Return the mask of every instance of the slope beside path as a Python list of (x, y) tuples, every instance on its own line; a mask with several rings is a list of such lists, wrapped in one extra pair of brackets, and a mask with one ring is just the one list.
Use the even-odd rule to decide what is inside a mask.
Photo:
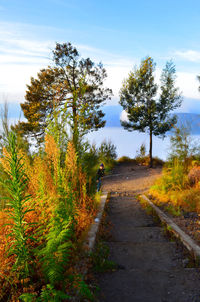
[(149, 169), (145, 167), (134, 166), (129, 163), (118, 165), (111, 176), (104, 178), (103, 190), (111, 192), (111, 198), (108, 207), (106, 219), (111, 226), (109, 238), (106, 243), (110, 250), (110, 260), (114, 261), (117, 265), (117, 270), (110, 272), (98, 274), (97, 277), (100, 289), (99, 302), (200, 302), (200, 274), (198, 269), (193, 267), (186, 267), (187, 259), (183, 251), (176, 243), (171, 241), (163, 235), (163, 229), (157, 224), (153, 220), (151, 216), (147, 215), (135, 197), (136, 194), (144, 193), (160, 174), (162, 169)]

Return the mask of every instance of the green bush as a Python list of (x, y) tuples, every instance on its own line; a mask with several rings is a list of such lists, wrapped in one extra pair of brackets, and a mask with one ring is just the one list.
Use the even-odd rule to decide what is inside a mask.
[(13, 222), (11, 225), (11, 232), (9, 236), (12, 242), (12, 245), (9, 251), (9, 255), (15, 255), (16, 260), (13, 268), (22, 280), (28, 277), (30, 268), (28, 263), (30, 262), (30, 253), (27, 242), (29, 240), (33, 238), (27, 234), (27, 231), (30, 227), (26, 220), (26, 214), (32, 210), (27, 205), (28, 200), (29, 202), (31, 196), (26, 194), (26, 190), (28, 179), (26, 175), (24, 166), (21, 162), (22, 158), (18, 154), (17, 144), (16, 140), (17, 140), (16, 136), (14, 132), (10, 132), (8, 136), (8, 148), (11, 156), (7, 155), (3, 157), (8, 166), (8, 170), (6, 170), (7, 178), (0, 179), (2, 185), (8, 192), (10, 197), (7, 197), (9, 207), (13, 211), (9, 212), (9, 217)]
[(101, 144), (99, 148), (98, 149), (98, 154), (99, 160), (105, 164), (105, 166), (109, 166), (113, 164), (113, 163), (116, 159), (117, 158), (116, 147), (111, 141), (106, 141), (105, 139)]

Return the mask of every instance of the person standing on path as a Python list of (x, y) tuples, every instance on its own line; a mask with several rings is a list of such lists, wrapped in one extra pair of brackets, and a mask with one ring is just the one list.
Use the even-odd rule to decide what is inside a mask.
[(104, 175), (104, 169), (105, 171), (103, 163), (101, 163), (99, 168), (97, 172), (97, 192), (99, 192), (101, 187), (101, 179)]

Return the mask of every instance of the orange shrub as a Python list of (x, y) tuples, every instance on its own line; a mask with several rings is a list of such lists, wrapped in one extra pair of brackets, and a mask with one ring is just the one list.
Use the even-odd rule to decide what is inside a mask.
[(59, 172), (60, 156), (60, 152), (59, 148), (58, 148), (54, 138), (51, 136), (47, 134), (45, 137), (45, 146), (46, 158), (50, 166), (50, 171), (53, 170), (53, 176), (55, 184), (56, 185), (58, 184)]
[(200, 180), (200, 167), (198, 166), (199, 167), (194, 167), (189, 171), (188, 176), (188, 177), (190, 184), (194, 185), (195, 184), (199, 182)]

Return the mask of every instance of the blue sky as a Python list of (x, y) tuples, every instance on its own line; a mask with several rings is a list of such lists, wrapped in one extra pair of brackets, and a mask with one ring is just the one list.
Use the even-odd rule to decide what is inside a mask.
[(158, 80), (161, 71), (167, 60), (172, 59), (176, 65), (177, 75), (177, 84), (183, 93), (185, 100), (181, 110), (183, 111), (200, 113), (200, 93), (198, 89), (199, 84), (196, 78), (200, 71), (200, 1), (172, 0), (161, 1), (154, 0), (148, 1), (142, 0), (138, 1), (88, 0), (76, 0), (72, 1), (64, 0), (36, 0), (32, 1), (22, 0), (0, 0), (0, 103), (6, 100), (11, 104), (23, 102), (26, 86), (30, 81), (31, 76), (35, 77), (40, 69), (50, 64), (51, 52), (56, 42), (72, 42), (80, 52), (83, 57), (89, 57), (96, 62), (102, 61), (108, 72), (107, 86), (113, 89), (114, 95), (111, 104), (116, 104), (122, 81), (135, 64), (139, 64), (142, 58), (148, 55), (152, 56), (157, 64), (157, 70), (156, 75)]

